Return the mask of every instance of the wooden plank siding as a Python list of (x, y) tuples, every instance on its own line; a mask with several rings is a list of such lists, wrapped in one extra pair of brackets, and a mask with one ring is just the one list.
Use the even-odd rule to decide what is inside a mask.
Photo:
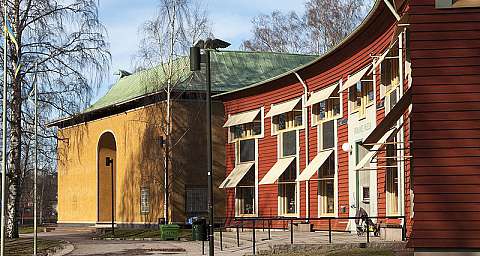
[[(388, 48), (397, 27), (394, 17), (385, 5), (381, 3), (364, 25), (340, 47), (324, 56), (318, 61), (297, 71), (306, 84), (310, 93), (331, 85), (341, 80), (346, 81), (349, 75), (372, 63), (372, 56), (379, 56)], [(264, 113), (269, 112), (271, 104), (282, 102), (303, 96), (303, 87), (294, 74), (289, 74), (272, 81), (244, 90), (226, 95), (221, 97), (224, 103), (226, 115), (233, 114), (264, 107)], [(347, 123), (337, 127), (338, 181), (338, 207), (336, 211), (339, 217), (346, 217), (356, 214), (351, 212), (349, 195), (353, 192), (349, 190), (349, 153), (342, 151), (342, 144), (349, 142)], [(271, 118), (264, 118), (264, 137), (259, 140), (259, 180), (261, 180), (277, 160), (277, 136), (271, 136)], [(277, 185), (259, 185), (259, 216), (277, 216), (278, 203), (277, 198), (278, 192)], [(385, 216), (385, 170), (378, 170), (378, 215)], [(318, 206), (318, 185), (317, 181), (311, 181), (309, 187), (310, 217), (319, 217)], [(308, 126), (309, 140), (309, 152), (308, 156), (310, 161), (318, 154), (318, 135), (317, 127)], [(226, 148), (227, 152), (226, 175), (228, 175), (235, 166), (234, 144), (227, 144)], [(300, 217), (306, 217), (306, 183), (302, 181), (300, 191)], [(300, 170), (305, 169), (305, 133), (303, 128), (300, 132)], [(235, 216), (234, 189), (227, 189), (228, 198), (227, 211), (228, 217)], [(348, 90), (342, 93), (343, 117), (348, 118)], [(337, 220), (332, 222), (334, 230), (346, 230), (348, 221), (344, 220)], [(313, 221), (314, 228), (324, 230), (328, 228), (328, 221)], [(384, 108), (377, 110), (376, 119), (377, 124), (383, 120), (384, 114)], [(405, 203), (410, 204), (409, 185), (405, 185)], [(380, 76), (377, 74), (377, 103), (380, 103), (379, 94)], [(410, 125), (408, 121), (404, 124), (405, 133), (408, 134)], [(306, 119), (311, 123), (311, 108), (308, 108), (308, 115)], [(405, 205), (405, 211), (411, 224), (409, 214), (410, 208)], [(280, 222), (275, 222), (280, 229), (284, 223)], [(410, 179), (410, 174), (405, 174), (406, 182)], [(408, 165), (405, 171), (409, 173)]]
[(408, 245), (417, 248), (480, 248), (480, 150), (480, 8), (435, 9), (434, 0), (411, 0), (409, 6), (410, 53), (412, 61), (413, 91), (411, 124), (413, 145), (413, 162), (414, 218), (413, 233)]

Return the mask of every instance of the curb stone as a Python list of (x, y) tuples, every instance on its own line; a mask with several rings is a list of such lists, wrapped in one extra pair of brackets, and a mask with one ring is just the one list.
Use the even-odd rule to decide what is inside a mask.
[(66, 241), (62, 241), (62, 245), (58, 248), (54, 249), (54, 251), (52, 252), (47, 253), (48, 256), (63, 256), (68, 254), (72, 252), (75, 248), (70, 242)]

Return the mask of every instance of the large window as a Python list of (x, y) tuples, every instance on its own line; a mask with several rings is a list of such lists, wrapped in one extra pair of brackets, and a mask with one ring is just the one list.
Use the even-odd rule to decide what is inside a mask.
[[(236, 211), (237, 216), (253, 215), (256, 213), (255, 206), (255, 197), (256, 193), (255, 184), (255, 165), (253, 165), (247, 173), (242, 179), (236, 187), (235, 191)], [(238, 142), (237, 159), (238, 163), (254, 162), (256, 157), (256, 139), (251, 139), (247, 140), (241, 140)]]
[(252, 215), (256, 213), (255, 206), (255, 166), (254, 165), (247, 173), (236, 187), (236, 216)]
[(335, 213), (335, 197), (334, 193), (335, 189), (334, 190), (335, 182), (335, 163), (334, 154), (331, 154), (330, 156), (321, 167), (318, 172), (318, 179), (319, 179), (318, 183), (320, 214), (323, 215), (331, 215)]
[(398, 176), (397, 159), (397, 155), (396, 144), (393, 142), (388, 142), (386, 146), (386, 158), (387, 168), (386, 173), (386, 198), (387, 214), (392, 215), (398, 215), (399, 213), (398, 205), (399, 191)]
[(297, 189), (297, 184), (296, 180), (297, 178), (296, 161), (294, 161), (284, 172), (280, 177), (278, 182), (279, 190), (279, 207), (280, 215), (288, 215), (297, 213), (297, 205), (296, 201)]
[(398, 101), (400, 80), (399, 54), (398, 41), (392, 48), (383, 61), (381, 65), (381, 83), (385, 92), (385, 104), (388, 111), (390, 111)]
[(188, 217), (196, 216), (204, 214), (208, 212), (207, 203), (207, 199), (208, 191), (207, 187), (202, 186), (198, 187), (196, 186), (194, 187), (186, 187), (186, 195), (185, 199), (186, 213)]
[(313, 123), (315, 124), (330, 120), (335, 118), (341, 116), (340, 99), (338, 87), (331, 95), (327, 100), (325, 100), (313, 105), (312, 107)]
[(370, 75), (366, 75), (355, 85), (349, 88), (349, 92), (350, 112), (358, 112), (361, 117), (365, 116), (366, 108), (374, 103), (373, 75), (371, 73)]
[(300, 101), (295, 107), (292, 111), (273, 116), (272, 118), (273, 132), (274, 134), (278, 132), (283, 131), (291, 130), (301, 128), (303, 124), (303, 119), (302, 102)]

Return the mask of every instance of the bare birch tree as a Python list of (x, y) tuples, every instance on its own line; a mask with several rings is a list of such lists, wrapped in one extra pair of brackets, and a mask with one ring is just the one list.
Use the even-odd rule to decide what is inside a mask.
[[(165, 102), (166, 106), (164, 116), (153, 122), (161, 127), (164, 137), (164, 164), (163, 168), (164, 198), (164, 217), (167, 222), (170, 220), (169, 211), (170, 192), (173, 182), (170, 181), (174, 176), (171, 169), (172, 163), (172, 156), (173, 148), (179, 141), (172, 141), (172, 121), (173, 114), (172, 101), (175, 101), (174, 95), (181, 94), (180, 84), (185, 82), (186, 77), (184, 75), (189, 69), (188, 62), (178, 60), (188, 55), (188, 51), (190, 46), (199, 39), (204, 38), (211, 34), (206, 10), (200, 1), (188, 0), (160, 0), (159, 11), (157, 16), (153, 20), (147, 21), (142, 29), (144, 36), (137, 59), (138, 61), (139, 69), (148, 69), (155, 70), (157, 75), (153, 77), (154, 81), (156, 87), (165, 92), (166, 98)], [(150, 76), (145, 79), (153, 79)], [(145, 81), (150, 83), (153, 81)]]
[[(70, 115), (82, 109), (88, 104), (92, 90), (92, 84), (99, 84), (102, 79), (102, 70), (108, 69), (110, 57), (105, 39), (105, 30), (98, 17), (96, 0), (72, 0), (68, 1), (50, 0), (8, 0), (8, 18), (12, 25), (18, 47), (8, 44), (8, 88), (10, 92), (9, 105), (9, 168), (7, 176), (7, 218), (6, 229), (7, 237), (12, 238), (18, 237), (18, 225), (17, 218), (21, 194), (22, 172), (28, 169), (28, 160), (29, 154), (27, 148), (32, 148), (27, 136), (32, 133), (33, 113), (31, 104), (26, 102), (27, 96), (32, 88), (33, 74), (37, 72), (39, 93), (40, 134), (41, 144), (44, 148), (45, 158), (54, 158), (50, 154), (55, 147), (55, 134), (45, 128), (46, 121), (54, 116)], [(34, 68), (38, 62), (38, 70)]]
[(256, 17), (252, 20), (253, 28), (253, 38), (243, 41), (242, 46), (243, 49), (255, 51), (268, 51), (298, 53), (320, 54), (324, 53), (342, 41), (361, 21), (365, 15), (371, 4), (372, 0), (308, 0), (305, 4), (305, 12), (302, 16), (292, 12), (285, 14), (275, 11), (268, 15), (261, 15)]

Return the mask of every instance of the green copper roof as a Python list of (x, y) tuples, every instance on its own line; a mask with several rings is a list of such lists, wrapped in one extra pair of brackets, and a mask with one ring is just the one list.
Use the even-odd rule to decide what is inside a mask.
[[(234, 90), (266, 80), (308, 63), (319, 57), (315, 55), (307, 55), (261, 52), (220, 51), (222, 52), (212, 52), (211, 57), (212, 79), (212, 91), (220, 93)], [(154, 68), (138, 72), (134, 74), (121, 78), (107, 93), (84, 112), (88, 112), (113, 105), (122, 103), (150, 94), (158, 92), (167, 85), (167, 81), (169, 70), (167, 65), (161, 65)], [(203, 91), (205, 88), (204, 70), (192, 73), (189, 69), (189, 61), (188, 57), (183, 57), (173, 61), (172, 76), (171, 82), (175, 90), (196, 91)]]

